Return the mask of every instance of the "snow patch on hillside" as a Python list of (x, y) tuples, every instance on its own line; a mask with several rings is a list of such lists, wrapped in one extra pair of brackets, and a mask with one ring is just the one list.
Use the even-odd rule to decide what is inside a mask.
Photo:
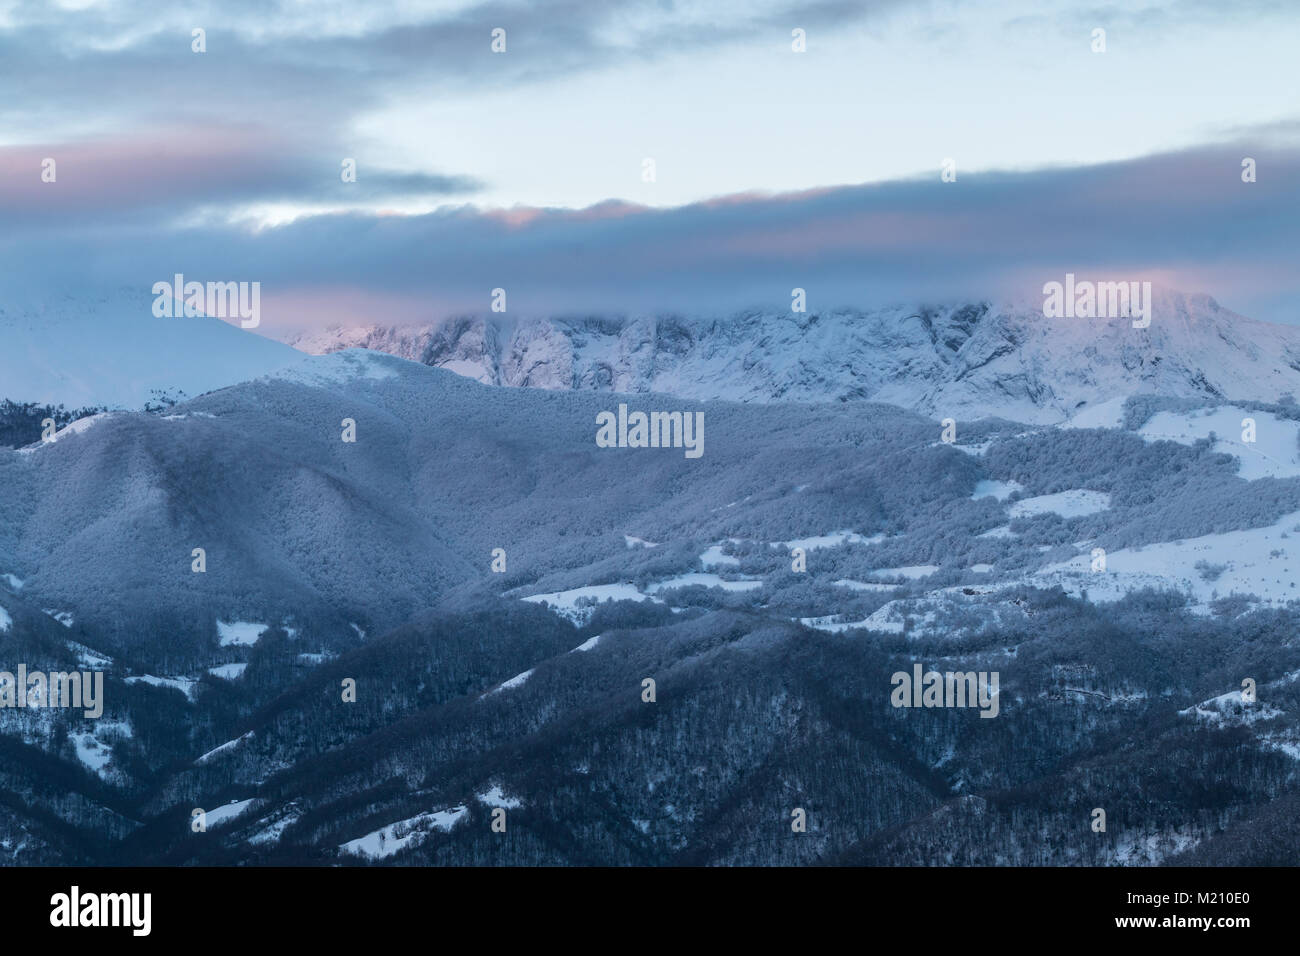
[(497, 694), (507, 690), (515, 689), (523, 685), (534, 674), (534, 669), (530, 669), (503, 682), (483, 696), (485, 697)]
[(750, 590), (762, 587), (762, 580), (746, 577), (735, 580), (727, 580), (714, 573), (691, 572), (651, 584), (647, 588), (647, 593), (652, 595), (664, 590), (696, 586), (702, 586), (708, 588), (717, 588), (733, 592)]
[(992, 497), (1000, 501), (1004, 500), (1012, 494), (1023, 490), (1023, 486), (1019, 483), (1014, 481), (980, 480), (976, 485), (971, 497), (974, 500), (986, 497)]
[(70, 733), (68, 738), (73, 744), (77, 758), (86, 767), (102, 779), (109, 779), (112, 775), (111, 771), (112, 745), (116, 740), (132, 738), (133, 733), (130, 723), (124, 720), (100, 720), (94, 722), (94, 728), (92, 732)]
[(1011, 518), (1022, 518), (1047, 513), (1055, 513), (1064, 518), (1080, 517), (1108, 509), (1111, 503), (1111, 496), (1107, 493), (1078, 489), (1074, 489), (1058, 493), (1022, 499), (1013, 503), (1008, 512)]
[(895, 591), (900, 585), (875, 582), (862, 582), (850, 579), (840, 579), (831, 583), (835, 586), (847, 588), (856, 591)]
[(240, 801), (233, 800), (226, 804), (206, 812), (206, 826), (210, 829), (217, 826), (229, 823), (249, 810), (256, 802), (256, 797)]
[(343, 844), (338, 848), (343, 852), (371, 859), (382, 859), (393, 855), (403, 850), (420, 844), (434, 831), (448, 832), (468, 815), (468, 807), (462, 805), (447, 809), (423, 813), (389, 825)]
[(212, 667), (208, 669), (208, 673), (219, 678), (229, 680), (237, 680), (248, 666), (247, 662), (235, 662)]
[(112, 753), (111, 748), (97, 740), (93, 734), (87, 733), (69, 734), (69, 739), (73, 742), (76, 754), (81, 763), (97, 775), (101, 775), (110, 761)]
[(57, 431), (47, 440), (43, 439), (30, 445), (18, 449), (18, 453), (26, 455), (34, 453), (44, 447), (55, 444), (72, 436), (82, 434), (88, 431), (97, 424), (108, 419), (114, 413), (107, 412), (96, 414), (75, 420)]
[(203, 754), (195, 760), (195, 765), (201, 765), (209, 762), (218, 756), (222, 756), (230, 753), (243, 742), (253, 739), (254, 735), (254, 731), (249, 731), (240, 737), (222, 744)]
[(278, 842), (287, 828), (300, 819), (300, 815), (292, 807), (278, 819), (248, 838), (249, 843), (256, 845)]
[(217, 621), (217, 626), (220, 646), (243, 645), (251, 645), (257, 642), (268, 625), (251, 622), (234, 621), (230, 622)]
[(1010, 530), (1009, 525), (1003, 525), (977, 535), (978, 538), (1014, 538), (1018, 536)]
[(643, 592), (629, 582), (598, 585), (589, 585), (562, 591), (524, 596), (521, 600), (542, 604), (565, 619), (579, 625), (588, 622), (600, 602), (626, 600), (663, 602), (657, 595), (666, 590), (696, 586), (721, 589), (730, 592), (740, 592), (762, 588), (762, 579), (744, 576), (728, 580), (713, 572), (688, 572), (649, 584)]
[(635, 586), (629, 583), (612, 583), (614, 584), (591, 585), (560, 591), (527, 596), (521, 599), (533, 603), (540, 603), (558, 615), (577, 624), (582, 624), (591, 617), (597, 604), (612, 601), (628, 600), (633, 601), (656, 600), (639, 591)]
[(1282, 715), (1283, 711), (1259, 701), (1247, 702), (1243, 699), (1241, 690), (1235, 690), (1179, 711), (1180, 716), (1192, 716), (1216, 727), (1250, 725), (1262, 720), (1268, 720)]
[(724, 553), (721, 544), (709, 546), (699, 557), (702, 568), (706, 571), (716, 567), (725, 566), (737, 566), (741, 563), (738, 558)]
[[(1280, 418), (1266, 411), (1253, 411), (1235, 406), (1223, 406), (1184, 413), (1160, 412), (1152, 416), (1139, 430), (1138, 434), (1148, 441), (1168, 440), (1188, 445), (1215, 435), (1214, 450), (1233, 456), (1239, 460), (1238, 476), (1247, 480), (1271, 477), (1284, 478), (1300, 476), (1300, 423)], [(1255, 423), (1255, 442), (1243, 442), (1243, 419), (1252, 418)]]
[(69, 649), (76, 653), (80, 664), (91, 669), (104, 669), (110, 666), (113, 662), (112, 658), (82, 644), (72, 641), (65, 642)]
[(847, 530), (829, 532), (823, 535), (818, 535), (776, 543), (780, 547), (787, 550), (801, 547), (804, 551), (835, 547), (846, 543), (853, 544), (875, 544), (885, 540), (886, 536), (882, 534), (869, 537)]
[(931, 565), (918, 565), (901, 567), (877, 569), (870, 573), (875, 577), (899, 577), (914, 580), (929, 576), (939, 571), (941, 566)]
[(1041, 587), (1056, 583), (1075, 596), (1085, 589), (1092, 601), (1114, 601), (1133, 590), (1148, 586), (1182, 591), (1202, 606), (1216, 598), (1234, 593), (1256, 595), (1264, 605), (1276, 605), (1300, 599), (1300, 549), (1296, 548), (1296, 538), (1291, 536), (1300, 520), (1300, 512), (1295, 512), (1266, 527), (1234, 531), (1108, 552), (1106, 572), (1092, 572), (1089, 553), (1044, 568), (1030, 577), (1030, 582)]
[(832, 614), (812, 617), (798, 618), (799, 623), (807, 627), (829, 633), (841, 633), (848, 630), (864, 628), (868, 626), (867, 620), (847, 622), (841, 620), (841, 615)]
[(476, 795), (479, 801), (491, 807), (501, 807), (509, 809), (519, 808), (523, 805), (522, 800), (506, 796), (500, 785), (495, 784), (487, 790)]
[(161, 677), (145, 674), (147, 675), (133, 676), (125, 678), (127, 684), (142, 683), (157, 687), (164, 687), (178, 690), (185, 694), (187, 698), (194, 700), (199, 682), (188, 678), (172, 677)]
[(1128, 396), (1119, 396), (1109, 400), (1089, 405), (1075, 414), (1066, 422), (1062, 424), (1062, 428), (1088, 429), (1099, 428), (1117, 429), (1123, 426), (1124, 406)]

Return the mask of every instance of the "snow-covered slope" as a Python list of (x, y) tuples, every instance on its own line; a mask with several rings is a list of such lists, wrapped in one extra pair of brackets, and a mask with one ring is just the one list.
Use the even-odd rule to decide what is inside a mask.
[(150, 296), (125, 295), (104, 299), (62, 298), (37, 307), (0, 306), (0, 399), (53, 404), (138, 408), (159, 396), (196, 395), (260, 376), (300, 360), (302, 355), (290, 347), (212, 317), (155, 318)]
[(724, 318), (643, 317), (555, 318), (548, 319), (460, 318), (424, 327), (356, 326), (303, 334), (290, 342), (301, 350), (319, 354), (352, 347), (369, 348), (454, 371), (486, 383), (554, 389), (583, 389), (635, 393), (652, 391), (699, 399), (720, 398), (751, 402), (875, 399), (937, 416), (965, 419), (995, 415), (1032, 423), (1059, 423), (1100, 404), (1134, 393), (1273, 401), (1288, 391), (1300, 395), (1300, 329), (1256, 322), (1223, 309), (1212, 297), (1157, 291), (1150, 328), (1134, 330), (1130, 319), (1046, 319), (1038, 302), (1003, 305), (977, 304), (939, 308), (900, 308), (808, 314), (744, 312)]
[[(1171, 440), (1186, 444), (1214, 437), (1214, 450), (1238, 458), (1240, 462), (1238, 474), (1245, 479), (1300, 477), (1300, 422), (1278, 418), (1267, 411), (1251, 410), (1228, 405), (1195, 410), (1189, 413), (1159, 412), (1145, 422), (1138, 433), (1147, 440)], [(1248, 421), (1255, 424), (1249, 434), (1246, 428)]]

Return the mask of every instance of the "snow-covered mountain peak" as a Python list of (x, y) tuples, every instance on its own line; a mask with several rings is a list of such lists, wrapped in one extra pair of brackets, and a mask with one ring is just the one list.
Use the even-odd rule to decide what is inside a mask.
[(1155, 288), (1150, 327), (1134, 328), (1132, 318), (1047, 318), (1040, 298), (939, 306), (848, 309), (803, 314), (749, 310), (712, 318), (671, 315), (553, 317), (549, 318), (459, 317), (423, 326), (356, 326), (299, 335), (291, 343), (304, 351), (323, 353), (361, 346), (447, 369), (486, 383), (520, 387), (666, 393), (694, 399), (728, 399), (748, 402), (876, 400), (939, 416), (963, 418), (997, 416), (1034, 423), (1061, 422), (1116, 396), (1143, 393), (1191, 397), (1274, 400), (1286, 393), (1300, 394), (1300, 330), (1253, 321), (1223, 308), (1210, 296)]

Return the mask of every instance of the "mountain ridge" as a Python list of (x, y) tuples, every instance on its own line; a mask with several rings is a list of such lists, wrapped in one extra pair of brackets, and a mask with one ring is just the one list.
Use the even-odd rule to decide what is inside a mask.
[(937, 418), (973, 419), (995, 417), (1031, 424), (1057, 424), (1128, 395), (1275, 402), (1300, 393), (1300, 328), (1257, 322), (1227, 310), (1209, 296), (1156, 290), (1150, 327), (1133, 329), (1130, 319), (1049, 319), (1029, 300), (797, 313), (747, 310), (724, 316), (657, 315), (520, 317), (501, 315), (453, 317), (422, 325), (356, 324), (288, 334), (283, 342), (246, 332), (213, 318), (157, 319), (149, 312), (147, 300), (126, 293), (92, 300), (68, 297), (36, 307), (0, 308), (0, 399), (122, 408), (194, 396), (297, 365), (306, 357), (358, 347), (441, 368), (486, 384), (546, 390), (668, 395), (698, 401), (723, 400), (757, 404), (876, 401)]
[(315, 355), (362, 347), (454, 371), (488, 384), (556, 390), (589, 390), (636, 394), (651, 392), (698, 400), (837, 402), (870, 399), (938, 417), (999, 417), (1035, 424), (1059, 424), (1085, 408), (1126, 395), (1148, 393), (1171, 397), (1271, 401), (1300, 392), (1300, 329), (1254, 321), (1225, 309), (1210, 296), (1157, 290), (1151, 327), (1136, 330), (1129, 319), (1047, 319), (1028, 302), (841, 310), (795, 314), (748, 310), (721, 317), (691, 319), (677, 315), (526, 318), (459, 316), (415, 327), (368, 323), (289, 335), (288, 344)]

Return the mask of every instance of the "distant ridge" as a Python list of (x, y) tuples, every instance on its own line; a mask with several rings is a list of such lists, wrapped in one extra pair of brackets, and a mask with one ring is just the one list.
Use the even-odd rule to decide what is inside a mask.
[(357, 346), (444, 368), (489, 384), (547, 389), (666, 393), (690, 399), (727, 399), (747, 402), (872, 400), (894, 404), (933, 416), (998, 417), (1039, 424), (1061, 422), (1096, 404), (1133, 393), (1274, 401), (1286, 393), (1300, 394), (1300, 329), (1254, 321), (1222, 308), (1212, 297), (1157, 290), (1153, 321), (1148, 329), (1134, 329), (1129, 319), (1047, 319), (1038, 303), (989, 303), (796, 314), (746, 311), (723, 317), (646, 316), (545, 318), (461, 317), (421, 326), (356, 325), (300, 334), (288, 340), (298, 349), (319, 355)]

